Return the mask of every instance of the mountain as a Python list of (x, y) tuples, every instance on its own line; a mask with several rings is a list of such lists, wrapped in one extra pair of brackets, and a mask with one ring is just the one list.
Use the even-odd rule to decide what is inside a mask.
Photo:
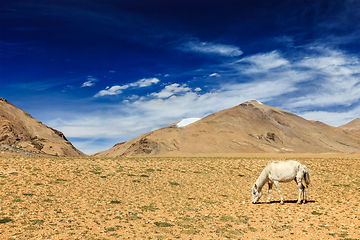
[(339, 126), (339, 128), (345, 131), (356, 134), (360, 136), (360, 118), (357, 118), (348, 123), (341, 126)]
[(116, 144), (111, 149), (94, 154), (92, 156), (181, 156), (242, 153), (321, 153), (329, 152), (352, 153), (360, 151), (360, 137), (317, 121), (309, 121), (290, 112), (262, 104), (252, 99), (239, 105), (210, 115), (191, 124), (181, 127), (174, 123), (167, 127), (150, 132), (128, 141)]
[(47, 126), (36, 120), (29, 114), (18, 108), (10, 103), (4, 98), (0, 98), (0, 143), (3, 150), (29, 153), (33, 155), (62, 156), (86, 156), (86, 155), (74, 147), (66, 138), (63, 133)]

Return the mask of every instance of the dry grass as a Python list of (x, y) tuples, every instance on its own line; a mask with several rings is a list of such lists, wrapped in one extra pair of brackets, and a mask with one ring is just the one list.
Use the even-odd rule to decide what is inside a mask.
[[(309, 168), (312, 183), (308, 189), (309, 203), (302, 205), (296, 205), (298, 190), (295, 183), (280, 184), (285, 201), (285, 205), (279, 205), (279, 195), (273, 191), (273, 202), (269, 204), (251, 204), (250, 188), (264, 167), (272, 159), (263, 157), (163, 158), (16, 158), (5, 157), (0, 158), (0, 231), (1, 239), (173, 239), (253, 239), (358, 239), (360, 235), (360, 158), (322, 157), (306, 157), (296, 159)], [(268, 192), (265, 186), (263, 193)], [(266, 200), (264, 195), (260, 201)]]

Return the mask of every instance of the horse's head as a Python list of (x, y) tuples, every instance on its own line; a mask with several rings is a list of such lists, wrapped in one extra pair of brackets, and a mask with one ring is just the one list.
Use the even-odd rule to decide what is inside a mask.
[(257, 188), (256, 182), (251, 189), (252, 195), (252, 202), (253, 204), (257, 203), (260, 198), (262, 194), (260, 190), (259, 192), (258, 186)]

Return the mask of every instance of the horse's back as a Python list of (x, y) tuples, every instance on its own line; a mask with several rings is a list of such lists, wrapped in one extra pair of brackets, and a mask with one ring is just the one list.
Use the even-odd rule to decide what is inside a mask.
[(286, 170), (294, 168), (295, 169), (301, 167), (299, 166), (303, 166), (300, 163), (294, 160), (289, 160), (285, 161), (274, 161), (270, 163), (269, 164), (272, 169), (275, 169)]
[(297, 172), (298, 172), (301, 165), (299, 162), (293, 160), (290, 160), (286, 161), (276, 161), (269, 163), (268, 168), (269, 166), (270, 179), (272, 179), (276, 181), (284, 182), (293, 181), (296, 176)]

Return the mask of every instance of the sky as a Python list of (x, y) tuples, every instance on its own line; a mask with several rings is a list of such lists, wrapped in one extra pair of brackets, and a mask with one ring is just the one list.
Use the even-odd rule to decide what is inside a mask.
[(75, 147), (87, 154), (109, 149), (117, 143), (129, 140), (142, 134), (188, 118), (197, 119), (253, 99), (270, 106), (277, 107), (294, 113), (309, 120), (317, 120), (333, 126), (340, 126), (360, 116), (360, 0), (276, 0), (272, 1), (214, 0), (151, 0), (0, 0), (0, 95), (38, 120), (49, 126), (62, 131)]

